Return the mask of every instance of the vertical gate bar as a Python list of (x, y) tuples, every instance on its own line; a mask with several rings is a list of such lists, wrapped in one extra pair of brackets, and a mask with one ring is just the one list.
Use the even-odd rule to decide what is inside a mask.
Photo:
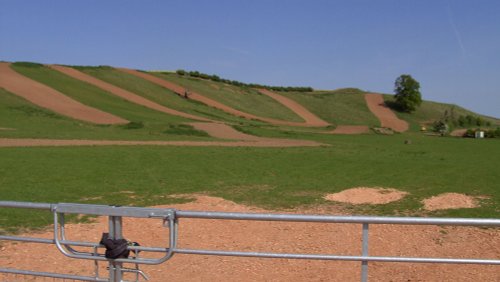
[[(368, 256), (369, 238), (369, 224), (367, 223), (363, 223), (362, 226), (362, 256), (364, 257)], [(363, 260), (361, 264), (361, 281), (363, 282), (367, 282), (368, 280), (368, 261), (364, 260)]]
[[(122, 217), (120, 216), (109, 216), (109, 234), (112, 240), (113, 239), (121, 239), (123, 238), (122, 231)], [(109, 280), (113, 282), (118, 282), (122, 281), (122, 263), (118, 262), (110, 261), (109, 264)]]

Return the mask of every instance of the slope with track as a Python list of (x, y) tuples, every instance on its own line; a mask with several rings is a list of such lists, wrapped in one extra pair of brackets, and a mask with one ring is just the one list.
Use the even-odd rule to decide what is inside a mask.
[(129, 121), (97, 109), (85, 105), (47, 86), (22, 75), (11, 69), (9, 63), (0, 63), (0, 87), (4, 88), (8, 91), (21, 97), (39, 106), (69, 117), (76, 119), (98, 124), (123, 124)]
[(291, 110), (305, 120), (305, 124), (307, 124), (310, 126), (321, 127), (325, 127), (329, 125), (329, 123), (323, 120), (317, 116), (312, 113), (307, 109), (300, 104), (288, 98), (278, 94), (270, 91), (266, 89), (258, 89), (259, 92), (270, 97), (274, 99)]
[(365, 99), (368, 107), (373, 114), (378, 118), (380, 122), (382, 127), (390, 128), (398, 132), (403, 132), (408, 130), (409, 126), (407, 122), (398, 118), (395, 113), (390, 110), (385, 104), (383, 96), (380, 94), (375, 94), (371, 93), (369, 94), (365, 94)]
[(57, 65), (50, 65), (49, 67), (69, 76), (74, 78), (88, 83), (98, 87), (106, 91), (122, 98), (131, 102), (147, 107), (151, 109), (173, 115), (179, 116), (190, 119), (204, 121), (211, 121), (208, 119), (204, 118), (178, 111), (161, 105), (135, 94), (111, 84), (103, 81), (74, 69), (74, 68)]
[[(294, 126), (300, 126), (313, 127), (319, 125), (314, 125), (306, 123), (292, 122), (257, 116), (255, 115), (240, 111), (207, 97), (195, 92), (189, 92), (189, 98), (200, 102), (212, 107), (217, 108), (230, 114), (252, 120), (258, 120), (266, 122), (277, 125)], [(130, 69), (120, 68), (121, 71), (132, 74), (157, 84), (162, 86), (173, 91), (179, 95), (184, 95), (186, 89), (183, 87), (173, 83), (157, 77), (150, 74)]]

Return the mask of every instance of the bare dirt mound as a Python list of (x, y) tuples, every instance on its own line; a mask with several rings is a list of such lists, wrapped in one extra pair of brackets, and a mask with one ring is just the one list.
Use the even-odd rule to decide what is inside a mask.
[(293, 100), (265, 89), (258, 89), (259, 92), (270, 97), (274, 99), (291, 110), (303, 119), (304, 119), (305, 123), (311, 126), (320, 127), (324, 127), (329, 125), (329, 123), (321, 119), (300, 104)]
[(355, 204), (385, 204), (391, 202), (397, 201), (403, 198), (407, 193), (395, 189), (389, 188), (381, 188), (377, 187), (373, 188), (362, 187), (358, 187), (345, 190), (339, 193), (329, 194), (324, 197), (327, 200), (346, 203)]
[[(360, 255), (361, 225), (340, 224), (296, 223), (190, 219), (180, 219), (178, 247), (244, 251), (259, 251), (297, 253)], [(161, 265), (141, 267), (154, 281), (197, 281), (360, 281), (360, 262), (267, 259), (174, 254), (173, 258)], [(370, 225), (370, 255), (414, 257), (418, 256), (472, 258), (498, 258), (500, 254), (500, 230), (458, 227)], [(499, 281), (498, 266), (417, 264), (393, 263), (369, 263), (369, 281)], [(0, 261), (2, 267), (51, 271), (62, 271), (73, 274), (92, 275), (93, 263), (87, 261), (70, 259), (61, 254), (53, 245), (5, 242), (3, 246)], [(128, 219), (124, 220), (124, 237), (145, 246), (166, 246), (166, 230), (159, 219)], [(197, 200), (192, 203), (162, 206), (182, 210), (196, 210), (234, 212), (271, 212), (262, 209), (240, 205), (223, 199), (200, 195), (183, 195)], [(107, 230), (107, 219), (102, 217), (90, 224), (68, 224), (66, 231), (69, 239), (98, 242), (103, 231)], [(30, 235), (45, 238), (51, 238), (51, 231)], [(0, 276), (1, 281), (11, 281), (8, 275)], [(107, 274), (102, 263), (101, 273)]]
[(166, 113), (172, 115), (179, 116), (190, 119), (204, 121), (211, 121), (205, 118), (178, 111), (164, 106), (156, 103), (150, 100), (144, 98), (138, 95), (116, 86), (93, 77), (77, 70), (73, 68), (57, 65), (50, 65), (50, 67), (58, 71), (76, 79), (86, 82), (133, 103), (141, 105), (154, 110)]
[(349, 125), (339, 125), (332, 131), (328, 132), (328, 133), (335, 134), (361, 134), (368, 133), (370, 132), (370, 128), (367, 126), (359, 125), (361, 126)]
[(403, 132), (408, 130), (409, 126), (407, 122), (398, 118), (385, 104), (382, 94), (375, 94), (371, 93), (369, 94), (365, 94), (365, 100), (370, 111), (378, 118), (380, 122), (382, 127), (386, 127), (391, 128), (395, 131), (399, 132)]
[[(241, 117), (247, 119), (254, 120), (258, 120), (266, 122), (277, 125), (296, 126), (315, 126), (304, 123), (290, 122), (286, 121), (273, 119), (271, 118), (261, 117), (238, 110), (216, 101), (198, 93), (189, 90), (189, 98), (200, 102), (206, 105), (216, 108), (232, 115)], [(157, 84), (170, 90), (182, 96), (186, 90), (184, 87), (178, 85), (149, 74), (130, 69), (120, 68), (119, 70), (142, 78)]]
[(432, 211), (435, 210), (451, 209), (466, 208), (473, 208), (478, 207), (478, 200), (476, 197), (468, 196), (463, 194), (455, 193), (445, 193), (423, 200), (422, 202), (424, 205), (424, 209)]
[(94, 108), (85, 105), (45, 85), (30, 79), (12, 70), (9, 63), (0, 62), (0, 87), (27, 100), (36, 105), (66, 116), (76, 119), (98, 124), (123, 124), (129, 122), (121, 118)]

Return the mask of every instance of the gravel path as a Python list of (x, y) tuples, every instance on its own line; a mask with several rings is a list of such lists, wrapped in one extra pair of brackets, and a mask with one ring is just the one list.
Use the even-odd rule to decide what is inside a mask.
[[(360, 255), (361, 226), (352, 224), (336, 224), (264, 222), (220, 220), (180, 219), (178, 247), (228, 250)], [(360, 281), (360, 263), (352, 262), (246, 258), (188, 255), (176, 254), (172, 259), (158, 266), (146, 266), (141, 268), (151, 277), (151, 281), (346, 281)], [(500, 258), (500, 233), (498, 229), (486, 229), (458, 227), (370, 225), (370, 255), (447, 257), (468, 258)], [(387, 263), (369, 263), (369, 281), (500, 281), (500, 266)], [(0, 265), (4, 267), (92, 275), (93, 266), (91, 262), (66, 258), (51, 245), (20, 243), (3, 243)], [(160, 220), (126, 218), (124, 222), (124, 237), (145, 246), (166, 246), (166, 231)], [(274, 212), (237, 204), (218, 198), (198, 195), (195, 202), (165, 206), (185, 210), (195, 210), (237, 212)], [(68, 239), (98, 242), (102, 233), (107, 229), (107, 220), (99, 217), (94, 224), (68, 224), (67, 229)], [(291, 212), (321, 214), (340, 214), (333, 205)], [(49, 231), (30, 235), (49, 239), (53, 234)], [(11, 281), (8, 277), (0, 275), (0, 281)], [(100, 270), (106, 275), (103, 265)], [(132, 198), (136, 195), (128, 193)]]

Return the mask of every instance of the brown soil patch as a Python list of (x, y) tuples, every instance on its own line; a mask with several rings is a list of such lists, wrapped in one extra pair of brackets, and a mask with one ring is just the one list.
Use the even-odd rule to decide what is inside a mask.
[[(247, 119), (254, 120), (258, 120), (266, 122), (277, 125), (296, 126), (316, 126), (316, 125), (305, 123), (291, 122), (258, 116), (235, 109), (212, 99), (198, 93), (190, 90), (189, 98), (200, 102), (207, 105), (218, 109), (233, 115)], [(157, 84), (170, 90), (180, 95), (184, 95), (186, 89), (183, 87), (168, 81), (162, 79), (147, 73), (141, 72), (135, 70), (123, 68), (118, 69), (122, 71), (142, 78)]]
[(359, 125), (361, 126), (347, 125), (339, 125), (332, 131), (327, 133), (336, 134), (361, 134), (368, 133), (370, 132), (370, 128), (367, 126)]
[(467, 131), (467, 129), (457, 129), (453, 131), (449, 134), (452, 136), (457, 137), (463, 137)]
[(185, 118), (203, 121), (211, 121), (205, 118), (178, 111), (164, 106), (142, 97), (138, 95), (116, 86), (98, 79), (92, 76), (88, 75), (73, 68), (57, 65), (50, 65), (50, 67), (58, 71), (76, 79), (83, 81), (98, 87), (108, 92), (124, 99), (133, 103), (141, 105), (154, 110), (166, 113), (171, 115), (180, 116)]
[(265, 89), (258, 89), (259, 92), (272, 98), (277, 101), (291, 110), (303, 119), (304, 119), (305, 123), (311, 126), (321, 127), (325, 127), (329, 125), (329, 123), (321, 119), (300, 104), (293, 100)]
[(76, 119), (98, 124), (123, 124), (128, 122), (127, 120), (88, 106), (70, 98), (62, 93), (36, 81), (30, 79), (12, 70), (9, 63), (0, 62), (0, 87), (27, 100), (36, 105), (66, 116)]
[(476, 197), (468, 196), (463, 194), (455, 193), (445, 193), (423, 200), (422, 202), (424, 205), (424, 209), (432, 211), (435, 210), (451, 209), (466, 208), (473, 208), (478, 207), (478, 201)]
[(133, 146), (137, 145), (148, 146), (180, 146), (203, 147), (209, 147), (213, 146), (218, 147), (298, 147), (321, 146), (327, 146), (327, 145), (313, 141), (303, 140), (273, 139), (269, 139), (258, 141), (235, 141), (231, 142), (215, 141), (131, 141), (109, 140), (65, 140), (43, 139), (29, 139), (25, 138), (21, 139), (9, 138), (0, 138), (0, 147), (28, 147), (79, 146)]
[[(334, 224), (263, 222), (219, 220), (180, 219), (178, 247), (231, 250), (354, 255), (360, 255), (361, 226), (354, 224)], [(360, 262), (352, 262), (245, 258), (189, 255), (175, 254), (173, 258), (161, 265), (141, 267), (153, 281), (245, 281), (360, 281)], [(486, 229), (458, 227), (370, 225), (370, 254), (384, 256), (480, 258), (498, 258), (500, 254), (500, 231), (496, 229)], [(421, 264), (394, 263), (369, 263), (369, 281), (498, 281), (500, 277), (498, 266)], [(74, 274), (92, 275), (93, 266), (91, 262), (66, 258), (52, 245), (4, 242), (0, 261), (0, 267), (27, 269), (43, 271), (57, 271)], [(158, 219), (124, 219), (124, 238), (139, 242), (144, 246), (166, 246), (166, 230)], [(218, 198), (198, 195), (195, 202), (165, 206), (185, 210), (195, 210), (237, 212), (271, 212), (266, 210), (241, 205)], [(99, 218), (89, 224), (67, 224), (67, 232), (69, 240), (99, 241), (101, 233), (107, 229), (107, 219)], [(51, 231), (29, 235), (51, 239)], [(12, 281), (12, 275), (0, 276), (0, 280)], [(103, 263), (100, 273), (107, 275)]]
[(15, 130), (17, 129), (11, 128), (6, 128), (0, 127), (0, 130), (11, 131), (11, 130)]
[(359, 187), (345, 190), (339, 193), (329, 194), (324, 197), (327, 200), (346, 203), (355, 204), (385, 204), (391, 202), (397, 201), (404, 197), (407, 193), (395, 189), (389, 188), (375, 188)]
[(225, 139), (240, 140), (251, 141), (258, 141), (275, 140), (268, 138), (264, 138), (251, 135), (238, 131), (231, 127), (225, 124), (217, 123), (189, 123), (189, 125), (193, 126), (195, 129), (200, 130), (207, 132), (211, 136), (216, 138)]
[(365, 94), (365, 100), (370, 111), (378, 118), (380, 122), (382, 127), (386, 127), (391, 128), (395, 131), (399, 132), (403, 132), (408, 130), (409, 126), (407, 122), (398, 118), (385, 104), (382, 94), (376, 94), (370, 93), (372, 94)]

